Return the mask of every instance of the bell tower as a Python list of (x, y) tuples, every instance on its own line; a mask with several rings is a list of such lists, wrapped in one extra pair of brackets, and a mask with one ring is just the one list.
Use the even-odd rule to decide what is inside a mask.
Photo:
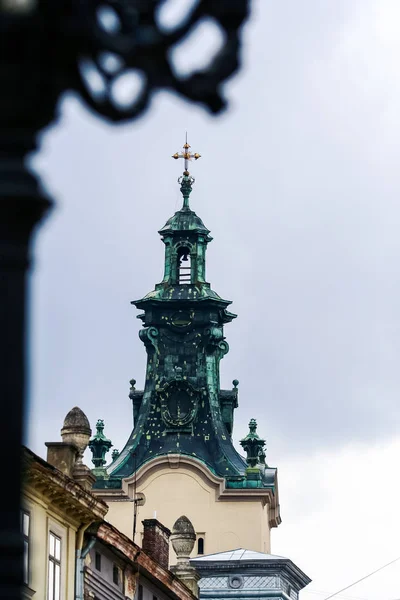
[(237, 452), (232, 443), (233, 416), (238, 404), (238, 381), (234, 380), (231, 390), (220, 390), (220, 362), (229, 350), (223, 328), (237, 316), (227, 309), (231, 302), (220, 297), (206, 280), (206, 249), (211, 239), (210, 232), (189, 205), (189, 198), (195, 181), (188, 170), (188, 162), (201, 156), (191, 153), (187, 139), (182, 152), (174, 154), (172, 158), (184, 160), (184, 172), (178, 180), (183, 198), (182, 208), (173, 215), (158, 232), (165, 246), (165, 264), (163, 280), (143, 298), (131, 303), (142, 312), (137, 316), (144, 323), (139, 335), (148, 354), (144, 390), (136, 390), (136, 380), (131, 380), (130, 396), (133, 407), (133, 431), (124, 448), (101, 474), (97, 469), (96, 493), (110, 505), (108, 518), (126, 534), (132, 536), (134, 511), (131, 502), (140, 497), (139, 520), (153, 517), (155, 511), (164, 525), (171, 528), (180, 515), (186, 514), (195, 527), (198, 541), (193, 554), (219, 552), (240, 546), (267, 553), (270, 548), (270, 529), (280, 523), (276, 470), (265, 463), (264, 441), (256, 433), (256, 423), (252, 421), (249, 434), (241, 443), (247, 455), (247, 460)]
[[(165, 245), (165, 266), (162, 284), (170, 286), (183, 285), (202, 285), (206, 283), (205, 276), (205, 256), (207, 245), (212, 239), (209, 235), (209, 231), (189, 206), (189, 198), (192, 190), (192, 186), (195, 180), (190, 174), (185, 165), (185, 169), (182, 176), (178, 180), (183, 198), (183, 206), (165, 225), (159, 232)], [(200, 158), (200, 154), (191, 154), (187, 152), (190, 147), (186, 141), (183, 154), (176, 153), (173, 157), (178, 158), (187, 155), (196, 159)]]

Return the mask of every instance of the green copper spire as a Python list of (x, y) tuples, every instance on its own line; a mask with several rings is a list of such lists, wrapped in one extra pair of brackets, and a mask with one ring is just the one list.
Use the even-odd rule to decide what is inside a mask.
[(190, 174), (188, 170), (188, 165), (189, 161), (193, 159), (197, 160), (202, 156), (197, 153), (191, 153), (190, 150), (191, 146), (187, 143), (187, 132), (186, 134), (186, 140), (181, 153), (176, 152), (172, 157), (175, 159), (184, 158), (184, 170), (183, 175), (179, 177), (178, 182), (181, 186), (180, 189), (184, 199), (183, 204), (182, 210), (189, 209), (189, 197), (192, 190), (192, 186), (195, 180)]
[[(220, 374), (220, 363), (229, 350), (224, 327), (237, 317), (227, 309), (232, 302), (219, 296), (206, 279), (206, 249), (212, 239), (210, 232), (201, 219), (189, 206), (189, 199), (194, 181), (188, 170), (188, 161), (200, 158), (199, 154), (192, 154), (187, 140), (181, 152), (172, 156), (176, 159), (183, 158), (185, 169), (179, 181), (183, 198), (183, 206), (171, 216), (159, 231), (165, 250), (163, 278), (147, 295), (131, 303), (142, 312), (138, 315), (143, 324), (139, 336), (145, 347), (147, 358), (144, 389), (136, 389), (136, 381), (131, 379), (129, 395), (132, 401), (134, 428), (125, 446), (118, 455), (114, 452), (105, 474), (98, 477), (95, 485), (97, 489), (121, 489), (125, 478), (130, 477), (144, 465), (163, 458), (167, 463), (172, 453), (200, 463), (216, 476), (224, 478), (224, 488), (234, 490), (258, 488), (275, 490), (276, 471), (263, 463), (265, 459), (262, 449), (266, 443), (255, 434), (256, 423), (252, 421), (250, 434), (241, 442), (247, 453), (247, 461), (236, 450), (232, 441), (234, 412), (238, 405), (238, 380), (233, 380), (231, 389), (221, 389)], [(104, 440), (100, 437), (96, 457), (104, 464)]]
[(181, 185), (180, 190), (183, 196), (183, 203), (182, 210), (189, 209), (189, 197), (192, 190), (192, 185), (195, 181), (195, 179), (189, 175), (189, 173), (185, 171), (183, 176), (179, 177), (178, 181)]
[(96, 434), (90, 439), (89, 443), (89, 447), (93, 455), (92, 461), (95, 466), (94, 471), (96, 475), (101, 475), (101, 472), (105, 471), (104, 466), (106, 462), (105, 457), (106, 454), (112, 446), (112, 441), (105, 437), (103, 432), (104, 428), (104, 421), (101, 419), (99, 419), (96, 424)]

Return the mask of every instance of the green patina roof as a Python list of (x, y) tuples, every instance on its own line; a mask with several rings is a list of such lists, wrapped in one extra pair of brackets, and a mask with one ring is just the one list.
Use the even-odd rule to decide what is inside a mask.
[[(186, 301), (190, 303), (211, 300), (225, 307), (232, 303), (231, 301), (222, 299), (216, 292), (211, 289), (210, 285), (206, 283), (201, 284), (181, 285), (172, 285), (156, 284), (155, 289), (144, 296), (144, 298), (130, 302), (140, 309), (144, 304), (150, 301), (154, 301), (158, 302), (162, 301), (179, 302)], [(236, 316), (231, 314), (233, 319)]]
[(172, 232), (192, 232), (201, 233), (208, 237), (208, 242), (212, 239), (207, 235), (211, 232), (206, 227), (200, 217), (198, 217), (196, 213), (187, 207), (183, 207), (174, 214), (158, 232), (161, 235), (165, 235)]

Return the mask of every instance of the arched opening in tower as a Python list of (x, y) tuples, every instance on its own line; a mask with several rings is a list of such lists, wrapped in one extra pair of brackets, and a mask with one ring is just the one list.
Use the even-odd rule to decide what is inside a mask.
[(191, 284), (191, 264), (190, 249), (186, 247), (180, 247), (178, 251), (178, 284)]

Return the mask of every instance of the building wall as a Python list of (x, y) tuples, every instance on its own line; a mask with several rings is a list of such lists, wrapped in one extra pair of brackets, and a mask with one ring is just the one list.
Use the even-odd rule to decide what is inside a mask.
[[(167, 462), (151, 470), (137, 482), (137, 492), (145, 494), (145, 504), (138, 508), (136, 543), (141, 544), (143, 531), (141, 523), (143, 519), (152, 518), (156, 515), (157, 519), (170, 529), (181, 515), (187, 516), (192, 523), (198, 535), (204, 538), (204, 555), (242, 547), (261, 552), (270, 552), (270, 530), (268, 522), (268, 506), (260, 499), (247, 496), (232, 498), (219, 498), (219, 485), (212, 482), (194, 469), (183, 466), (171, 468)], [(107, 520), (128, 536), (132, 537), (133, 525), (133, 503), (128, 501), (113, 502), (106, 498), (109, 508)], [(128, 496), (133, 497), (133, 482), (128, 485)], [(170, 565), (175, 563), (175, 555), (171, 549), (170, 556)], [(192, 556), (197, 556), (197, 546), (195, 546)]]
[[(85, 598), (100, 600), (166, 600), (173, 598), (181, 597), (177, 591), (169, 593), (167, 587), (172, 574), (164, 571), (164, 575), (168, 574), (167, 580), (162, 577), (162, 570), (151, 572), (154, 578), (152, 581), (143, 573), (143, 569), (138, 562), (130, 566), (118, 550), (101, 542), (97, 541), (86, 557), (84, 570), (85, 586)], [(115, 566), (119, 568), (119, 585), (113, 581), (113, 570)], [(192, 595), (183, 585), (185, 591), (183, 596), (185, 600)], [(96, 564), (96, 553), (101, 557), (100, 564)], [(164, 586), (162, 590), (158, 584), (158, 580)], [(160, 568), (158, 563), (153, 563), (154, 567)]]
[[(167, 600), (168, 600), (168, 596), (163, 592), (153, 583), (148, 579), (142, 575), (140, 575), (137, 588), (136, 587), (135, 600)], [(142, 592), (140, 592), (140, 586), (142, 586)], [(140, 595), (143, 597), (140, 599)]]
[[(102, 544), (96, 543), (87, 556), (85, 560), (85, 592), (91, 591), (96, 599), (101, 600), (117, 600), (126, 598), (125, 589), (125, 567), (124, 562)], [(113, 572), (114, 566), (118, 568), (118, 583), (114, 582), (113, 577)], [(100, 555), (100, 565), (96, 564), (96, 553)], [(96, 567), (100, 566), (100, 570)]]
[(22, 506), (30, 515), (29, 558), (29, 587), (35, 591), (35, 597), (45, 600), (47, 597), (48, 561), (49, 553), (49, 532), (51, 531), (61, 539), (61, 600), (74, 600), (75, 588), (75, 567), (76, 527), (67, 517), (54, 510), (49, 502), (38, 493), (26, 490), (22, 502)]

